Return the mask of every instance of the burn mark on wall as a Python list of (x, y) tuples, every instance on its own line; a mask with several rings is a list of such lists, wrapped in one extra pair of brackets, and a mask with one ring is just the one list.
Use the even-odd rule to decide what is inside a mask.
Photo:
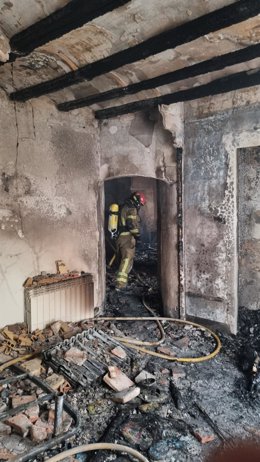
[(129, 134), (139, 141), (141, 143), (146, 147), (149, 147), (152, 143), (155, 121), (151, 119), (149, 113), (143, 112), (144, 113), (136, 114), (132, 122), (130, 127)]
[(237, 154), (238, 158), (238, 188), (239, 192), (238, 209), (239, 239), (239, 305), (254, 309), (259, 309), (259, 303), (260, 281), (259, 275), (260, 267), (260, 211), (258, 210), (260, 197), (260, 147), (256, 148), (239, 149)]
[(18, 174), (8, 175), (4, 170), (1, 174), (1, 186), (2, 192), (8, 193), (11, 196), (17, 199), (17, 198), (22, 197), (25, 195), (30, 195), (32, 186), (29, 178), (23, 175), (16, 176)]
[(231, 273), (229, 266), (234, 257), (234, 242), (233, 237), (234, 215), (234, 175), (232, 162), (222, 142), (222, 134), (225, 114), (219, 114), (213, 118), (190, 124), (188, 136), (191, 140), (189, 150), (190, 156), (186, 161), (186, 171), (188, 175), (188, 181), (186, 185), (186, 202), (188, 201), (189, 208), (186, 212), (186, 247), (185, 251), (186, 257), (186, 289), (187, 309), (190, 314), (213, 319), (220, 322), (226, 322), (227, 316), (231, 306), (232, 292)]

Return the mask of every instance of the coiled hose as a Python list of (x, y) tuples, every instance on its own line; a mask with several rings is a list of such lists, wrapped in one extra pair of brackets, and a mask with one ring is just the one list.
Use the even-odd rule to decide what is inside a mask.
[[(159, 340), (151, 342), (122, 337), (115, 337), (116, 340), (126, 344), (131, 348), (150, 355), (171, 361), (190, 363), (197, 363), (207, 361), (215, 357), (219, 352), (221, 348), (221, 342), (217, 334), (208, 328), (199, 324), (192, 322), (173, 318), (161, 317), (157, 317), (145, 301), (145, 297), (142, 297), (142, 302), (145, 307), (154, 317), (105, 317), (95, 318), (94, 321), (102, 320), (103, 321), (154, 321), (157, 323), (161, 336)], [(166, 338), (165, 332), (160, 321), (174, 322), (179, 324), (190, 325), (203, 331), (207, 331), (215, 340), (215, 349), (207, 355), (196, 357), (179, 357), (171, 356), (143, 348), (146, 346), (157, 346), (163, 343)], [(150, 288), (133, 269), (135, 275), (145, 288)], [(115, 252), (117, 251), (107, 238), (108, 243)]]
[(203, 331), (207, 331), (215, 340), (215, 347), (214, 351), (206, 355), (198, 357), (180, 357), (170, 356), (165, 354), (152, 351), (141, 346), (147, 344), (147, 342), (143, 342), (138, 340), (133, 343), (133, 339), (127, 339), (123, 337), (115, 337), (116, 340), (126, 344), (131, 348), (152, 356), (159, 357), (170, 361), (190, 363), (197, 363), (207, 361), (215, 357), (219, 352), (221, 348), (221, 342), (217, 334), (216, 334), (208, 328), (199, 324), (189, 321), (165, 317), (100, 317), (92, 319), (96, 322), (101, 321), (137, 321), (141, 322), (146, 321), (162, 321), (173, 322), (179, 324), (189, 325), (197, 328)]

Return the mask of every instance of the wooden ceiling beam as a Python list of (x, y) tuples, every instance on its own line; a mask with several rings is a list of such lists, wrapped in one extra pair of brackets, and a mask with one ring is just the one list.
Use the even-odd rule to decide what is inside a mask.
[(195, 19), (179, 26), (157, 35), (139, 44), (92, 63), (86, 65), (76, 70), (51, 80), (34, 85), (11, 93), (10, 98), (17, 101), (23, 101), (60, 90), (85, 80), (89, 80), (131, 63), (135, 62), (169, 49), (173, 49), (178, 46), (192, 41), (205, 35), (236, 24), (256, 16), (260, 13), (260, 0), (239, 0), (234, 3)]
[(106, 119), (116, 117), (120, 115), (151, 109), (156, 107), (161, 104), (168, 105), (179, 102), (189, 101), (206, 97), (225, 93), (240, 89), (258, 85), (260, 84), (260, 70), (258, 69), (253, 71), (245, 71), (237, 73), (218, 79), (214, 80), (209, 83), (188, 89), (168, 94), (158, 97), (137, 101), (123, 105), (96, 111), (95, 115), (97, 119)]
[(25, 55), (30, 53), (35, 49), (72, 31), (82, 26), (90, 21), (111, 11), (129, 2), (131, 0), (71, 0), (67, 5), (39, 21), (13, 36), (10, 41), (11, 50), (15, 53)]
[(82, 98), (61, 103), (57, 105), (58, 110), (65, 112), (113, 99), (120, 98), (129, 95), (135, 94), (142, 91), (158, 88), (165, 85), (174, 83), (182, 80), (220, 70), (230, 66), (249, 61), (260, 56), (260, 43), (242, 49), (209, 59), (187, 67), (183, 68), (149, 79), (123, 87), (117, 88), (104, 92), (95, 94)]

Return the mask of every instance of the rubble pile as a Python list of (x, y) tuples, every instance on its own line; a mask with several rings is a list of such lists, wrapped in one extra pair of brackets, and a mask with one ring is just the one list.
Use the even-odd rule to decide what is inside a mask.
[(26, 325), (23, 323), (7, 326), (0, 330), (0, 360), (2, 363), (13, 358), (30, 353), (41, 352), (45, 349), (49, 349), (50, 345), (54, 345), (63, 340), (71, 337), (93, 326), (93, 323), (84, 321), (77, 323), (78, 322), (71, 323), (60, 321), (56, 321), (42, 330), (38, 329), (30, 333)]
[[(166, 322), (162, 323), (166, 338), (161, 343), (158, 325), (153, 321), (98, 320), (94, 322), (68, 323), (57, 321), (42, 331), (28, 335), (24, 325), (10, 326), (2, 330), (0, 340), (5, 348), (7, 340), (14, 344), (0, 354), (16, 356), (21, 353), (15, 349), (21, 347), (23, 352), (35, 352), (41, 347), (44, 353), (40, 356), (21, 363), (23, 367), (32, 377), (35, 373), (56, 393), (63, 392), (70, 407), (79, 411), (81, 419), (78, 432), (69, 438), (64, 437), (56, 448), (49, 448), (37, 456), (37, 460), (41, 461), (64, 449), (80, 445), (99, 442), (116, 443), (129, 446), (139, 451), (152, 462), (202, 462), (209, 453), (218, 446), (232, 447), (236, 441), (252, 439), (256, 442), (260, 441), (259, 389), (251, 386), (253, 380), (257, 382), (259, 376), (258, 365), (260, 320), (258, 313), (240, 309), (240, 329), (237, 337), (218, 331), (223, 347), (217, 356), (206, 362), (193, 362), (194, 358), (207, 355), (214, 350), (215, 341), (208, 330), (187, 324), (183, 325)], [(14, 453), (18, 454), (41, 441), (51, 441), (53, 434), (54, 402), (41, 402), (41, 390), (27, 379), (2, 386), (0, 390), (0, 459), (9, 460)], [(148, 249), (144, 249), (137, 259), (138, 277), (131, 275), (128, 292), (124, 294), (118, 294), (114, 291), (113, 276), (109, 273), (105, 316), (110, 317), (132, 317), (141, 318), (149, 315), (143, 303), (143, 296), (154, 313), (159, 315), (161, 303), (154, 263), (156, 259), (147, 262)], [(94, 453), (79, 454), (75, 457), (82, 462), (132, 462), (131, 456), (101, 451)], [(13, 416), (1, 417), (7, 411), (28, 400), (34, 405), (20, 412), (20, 426), (12, 421)], [(132, 347), (126, 342), (132, 339), (148, 342), (157, 341), (156, 345), (148, 347), (158, 356), (152, 356)], [(161, 355), (190, 358), (189, 362), (168, 361)], [(66, 432), (73, 424), (71, 418), (64, 416), (62, 432)], [(247, 353), (247, 367), (241, 363), (241, 351)], [(11, 370), (2, 371), (0, 379), (6, 379)], [(10, 438), (16, 438), (16, 446), (14, 451)]]
[[(64, 390), (66, 383), (64, 378), (49, 371), (49, 376), (45, 369), (40, 358), (37, 358), (23, 363), (23, 368), (16, 373), (14, 369), (6, 369), (2, 375), (0, 381), (0, 459), (7, 460), (14, 458), (14, 456), (23, 456), (39, 445), (50, 440), (55, 441), (55, 437), (57, 433), (57, 427), (56, 420), (57, 412), (55, 402), (55, 390)], [(61, 421), (59, 433), (64, 433), (65, 436), (73, 424), (74, 414), (69, 412), (64, 408), (61, 413), (60, 417)], [(72, 390), (68, 383), (66, 391)]]

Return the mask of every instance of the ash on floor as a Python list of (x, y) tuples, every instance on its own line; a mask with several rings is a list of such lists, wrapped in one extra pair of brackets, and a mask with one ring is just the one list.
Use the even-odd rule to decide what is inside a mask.
[[(112, 401), (112, 393), (104, 383), (99, 383), (88, 389), (79, 391), (69, 396), (70, 402), (82, 412), (82, 430), (72, 445), (102, 441), (122, 443), (138, 449), (152, 461), (177, 462), (199, 462), (205, 460), (206, 455), (219, 445), (229, 445), (238, 439), (251, 439), (260, 442), (260, 427), (259, 398), (257, 392), (253, 394), (248, 391), (250, 382), (240, 362), (241, 351), (249, 351), (249, 347), (259, 351), (260, 325), (260, 314), (241, 308), (239, 317), (240, 327), (237, 337), (224, 333), (218, 332), (223, 345), (220, 353), (212, 360), (200, 363), (176, 363), (142, 354), (132, 361), (128, 376), (132, 379), (144, 369), (156, 377), (152, 386), (141, 386), (141, 394), (129, 403), (120, 406)], [(207, 354), (214, 349), (212, 339), (207, 334), (193, 328), (166, 324), (167, 339), (162, 347), (178, 356), (198, 356)], [(116, 295), (113, 285), (113, 277), (109, 276), (105, 316), (149, 316), (142, 303), (141, 299), (145, 290), (138, 278), (131, 275), (128, 294)], [(102, 324), (111, 333), (147, 340), (158, 338), (159, 333), (155, 323), (127, 322), (116, 321)], [(139, 265), (139, 274), (148, 286), (152, 287), (153, 293), (146, 295), (149, 303), (159, 315), (161, 305), (158, 289), (157, 279), (152, 270), (152, 265), (142, 265), (142, 258)], [(80, 460), (91, 462), (103, 462), (113, 460), (119, 462), (134, 460), (128, 456), (100, 453), (80, 457)]]
[[(114, 403), (114, 391), (105, 384), (102, 377), (83, 388), (69, 391), (66, 398), (74, 408), (79, 410), (81, 415), (81, 426), (77, 436), (37, 459), (41, 461), (61, 450), (80, 445), (97, 442), (115, 442), (130, 446), (140, 451), (151, 461), (176, 462), (202, 462), (213, 449), (222, 445), (232, 445), (236, 439), (251, 439), (260, 442), (260, 393), (257, 386), (251, 391), (252, 381), (252, 368), (256, 360), (256, 352), (260, 350), (260, 313), (241, 308), (239, 316), (239, 332), (237, 336), (217, 332), (223, 345), (219, 354), (209, 361), (198, 363), (172, 362), (135, 351), (134, 355), (128, 354), (128, 361), (124, 362), (123, 370), (133, 382), (142, 371), (147, 371), (150, 378), (142, 381), (137, 384), (141, 391), (137, 397), (125, 404)], [(138, 318), (151, 315), (144, 306), (142, 301), (143, 295), (156, 314), (160, 314), (161, 304), (156, 273), (156, 252), (153, 250), (153, 258), (148, 260), (150, 248), (145, 248), (137, 257), (138, 276), (133, 273), (130, 278), (128, 292), (124, 294), (117, 294), (114, 289), (114, 275), (112, 271), (108, 273), (107, 298), (104, 316), (134, 316)], [(180, 357), (193, 357), (206, 355), (213, 351), (215, 346), (212, 338), (206, 330), (164, 322), (163, 326), (166, 333), (166, 341), (152, 350)], [(156, 322), (128, 321), (113, 321), (99, 321), (96, 326), (109, 336), (125, 337), (149, 341), (161, 338)], [(80, 454), (75, 458), (83, 462), (104, 462), (108, 461), (127, 462), (135, 460), (129, 456), (107, 452), (95, 453)], [(258, 376), (254, 377), (257, 385)]]

